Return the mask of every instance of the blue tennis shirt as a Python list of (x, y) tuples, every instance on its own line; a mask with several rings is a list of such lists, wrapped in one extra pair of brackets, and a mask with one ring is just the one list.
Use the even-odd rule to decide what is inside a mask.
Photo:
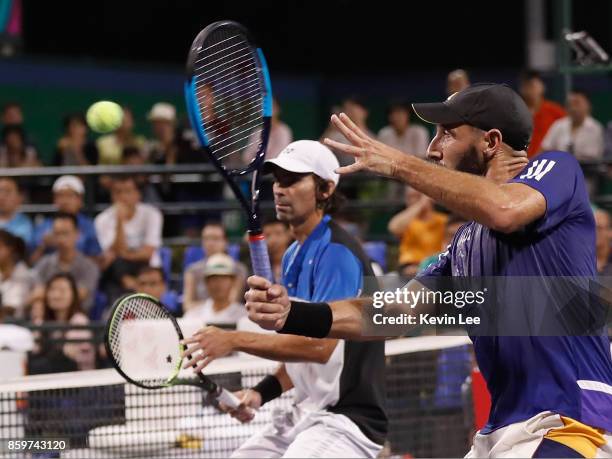
[[(596, 279), (596, 271), (594, 218), (580, 166), (573, 156), (563, 152), (546, 152), (533, 158), (522, 172), (510, 182), (525, 184), (540, 192), (546, 200), (545, 215), (523, 230), (510, 235), (498, 233), (475, 222), (464, 225), (457, 233), (447, 251), (419, 276), (534, 276), (556, 278), (567, 276)], [(486, 433), (513, 423), (523, 421), (543, 411), (549, 411), (575, 419), (588, 425), (612, 431), (612, 364), (609, 340), (603, 328), (592, 336), (471, 336), (477, 361), (492, 397), (492, 407), (488, 422), (481, 432)], [(537, 317), (545, 325), (547, 317), (528, 314), (539, 309), (539, 301), (532, 300), (519, 314), (528, 310), (526, 326), (531, 326)], [(559, 310), (563, 309), (561, 298), (555, 300), (554, 292), (547, 292), (547, 301), (558, 301)], [(506, 303), (516, 307), (516, 291), (508, 294)]]

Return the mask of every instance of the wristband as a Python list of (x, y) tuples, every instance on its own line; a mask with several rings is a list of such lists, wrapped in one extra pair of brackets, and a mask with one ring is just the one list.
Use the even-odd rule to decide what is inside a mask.
[(323, 338), (327, 336), (332, 328), (333, 318), (331, 307), (328, 303), (310, 303), (298, 301), (291, 301), (291, 307), (283, 328), (277, 333), (299, 335), (317, 338)]
[(255, 386), (251, 389), (260, 393), (262, 401), (261, 405), (263, 406), (266, 403), (282, 395), (283, 392), (282, 387), (278, 379), (273, 375), (267, 375)]

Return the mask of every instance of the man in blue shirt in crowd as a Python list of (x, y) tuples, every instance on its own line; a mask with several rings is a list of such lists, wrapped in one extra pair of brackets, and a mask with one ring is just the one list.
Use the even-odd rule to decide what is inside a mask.
[[(77, 248), (80, 252), (89, 257), (96, 257), (100, 255), (102, 251), (98, 241), (92, 219), (81, 212), (83, 205), (83, 198), (85, 190), (82, 182), (78, 177), (70, 175), (65, 175), (58, 178), (54, 183), (52, 188), (53, 194), (53, 202), (58, 212), (68, 213), (76, 216), (78, 225), (79, 237), (77, 244)], [(33, 244), (34, 250), (30, 258), (32, 263), (35, 263), (40, 257), (54, 250), (52, 236), (53, 218), (49, 217), (35, 227)]]
[[(525, 336), (509, 336), (503, 324), (497, 336), (473, 335), (474, 352), (492, 397), (492, 406), (488, 422), (476, 435), (468, 457), (612, 457), (612, 363), (609, 343), (603, 324), (581, 336), (564, 333), (563, 327), (550, 330), (548, 336), (538, 336), (537, 331), (551, 323), (571, 324), (572, 317), (563, 317), (567, 300), (559, 292), (561, 278), (595, 279), (595, 227), (582, 172), (575, 158), (565, 152), (546, 152), (527, 162), (526, 153), (532, 130), (531, 114), (520, 97), (506, 85), (478, 84), (451, 95), (445, 102), (413, 105), (416, 112), (423, 120), (437, 124), (437, 132), (428, 149), (429, 162), (404, 154), (368, 137), (345, 114), (331, 119), (352, 145), (326, 140), (327, 144), (355, 157), (356, 163), (339, 169), (340, 173), (368, 170), (404, 181), (454, 212), (472, 220), (458, 231), (447, 251), (417, 279), (410, 282), (405, 288), (419, 290), (434, 277), (451, 276), (455, 278), (495, 276), (509, 280), (516, 276), (544, 281), (553, 277), (546, 299), (562, 317), (538, 315), (540, 304), (536, 298), (526, 298), (526, 305), (516, 303), (521, 285), (506, 291), (500, 303), (508, 309), (509, 326), (514, 326), (513, 320), (524, 320)], [(310, 305), (307, 315), (301, 303), (291, 302), (283, 288), (253, 276), (246, 297), (250, 318), (264, 327), (295, 334), (358, 339), (363, 335), (364, 317), (372, 302), (360, 299)], [(422, 311), (426, 305), (419, 304), (412, 314)], [(589, 302), (582, 302), (582, 313), (590, 307)]]
[[(384, 409), (384, 342), (367, 343), (329, 339), (311, 339), (297, 336), (261, 334), (244, 331), (224, 331), (208, 326), (186, 341), (192, 352), (202, 349), (184, 368), (197, 362), (197, 372), (213, 359), (236, 350), (283, 362), (275, 374), (267, 376), (253, 388), (241, 392), (242, 406), (231, 414), (243, 422), (251, 421), (254, 410), (291, 388), (295, 388), (294, 407), (275, 420), (271, 426), (247, 440), (231, 457), (376, 457), (382, 449), (387, 431), (387, 421)], [(289, 144), (276, 158), (266, 161), (265, 171), (274, 175), (273, 191), (277, 219), (288, 223), (296, 240), (285, 252), (282, 263), (282, 284), (286, 286), (291, 296), (304, 301), (329, 301), (361, 295), (364, 288), (365, 276), (373, 276), (370, 263), (359, 244), (328, 215), (337, 204), (336, 188), (340, 177), (333, 171), (340, 166), (335, 156), (328, 148), (316, 141), (302, 140)]]

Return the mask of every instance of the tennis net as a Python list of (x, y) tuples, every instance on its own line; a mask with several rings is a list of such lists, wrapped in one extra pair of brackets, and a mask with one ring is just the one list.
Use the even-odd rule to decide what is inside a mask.
[[(227, 457), (249, 437), (292, 406), (291, 391), (261, 408), (251, 423), (242, 424), (209, 405), (198, 388), (184, 386), (151, 391), (129, 385), (112, 369), (24, 377), (0, 383), (0, 458), (27, 457), (98, 458), (194, 458)], [(388, 442), (382, 456), (411, 455), (415, 457), (455, 457), (466, 453), (473, 428), (473, 419), (470, 389), (471, 349), (468, 338), (459, 336), (396, 339), (386, 343), (387, 411), (390, 421)], [(232, 390), (253, 386), (265, 375), (273, 371), (278, 364), (269, 360), (239, 356), (216, 360), (206, 371), (217, 382)], [(31, 452), (8, 450), (8, 440), (23, 440), (50, 439), (66, 441), (65, 449), (42, 456), (34, 456)]]

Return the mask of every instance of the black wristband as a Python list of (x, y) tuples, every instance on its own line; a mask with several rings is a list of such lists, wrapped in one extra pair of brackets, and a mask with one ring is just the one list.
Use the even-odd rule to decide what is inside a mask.
[(323, 338), (327, 336), (332, 328), (333, 318), (331, 307), (328, 303), (310, 303), (298, 301), (291, 301), (291, 308), (283, 327), (278, 333), (299, 335), (317, 338)]
[(262, 401), (262, 405), (282, 395), (283, 392), (282, 387), (278, 379), (273, 375), (267, 375), (255, 386), (251, 389), (260, 393)]

